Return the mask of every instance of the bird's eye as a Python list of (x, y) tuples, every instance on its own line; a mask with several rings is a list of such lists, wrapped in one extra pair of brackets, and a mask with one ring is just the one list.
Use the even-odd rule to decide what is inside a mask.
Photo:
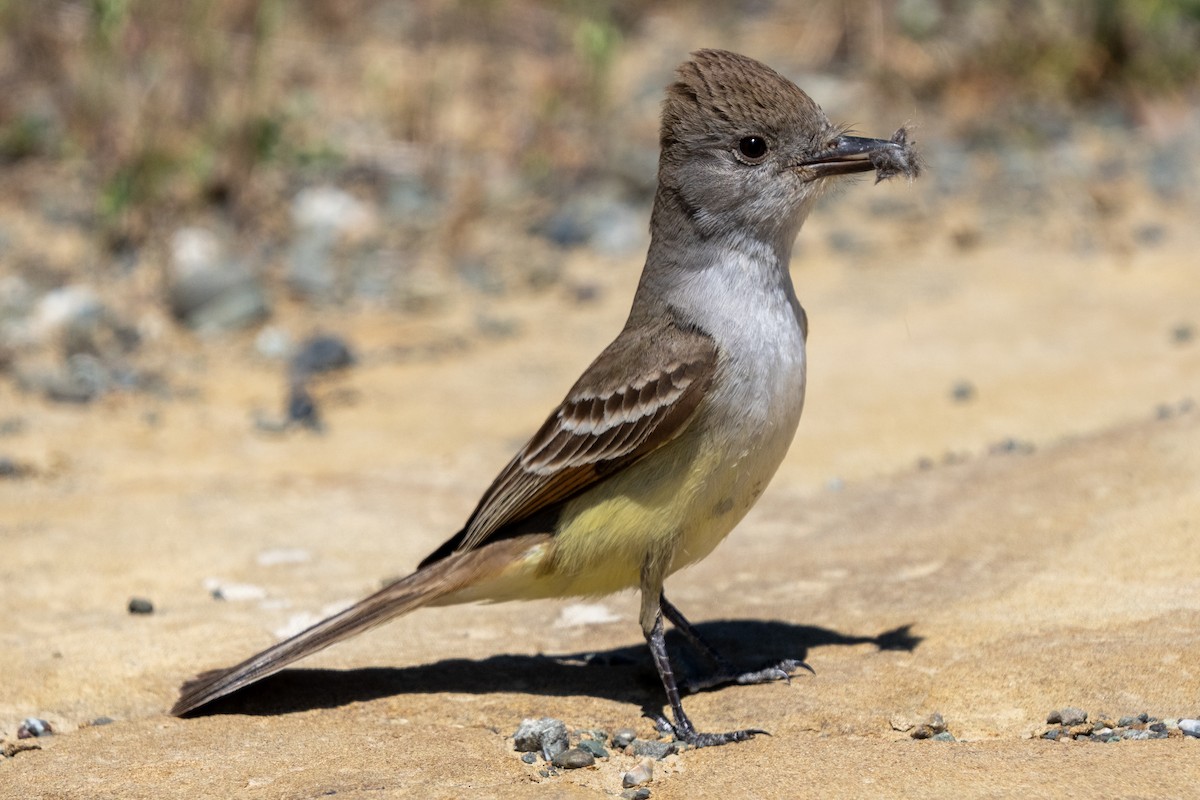
[(758, 136), (748, 136), (741, 139), (738, 145), (738, 149), (741, 155), (747, 159), (755, 161), (765, 156), (769, 147), (764, 137)]

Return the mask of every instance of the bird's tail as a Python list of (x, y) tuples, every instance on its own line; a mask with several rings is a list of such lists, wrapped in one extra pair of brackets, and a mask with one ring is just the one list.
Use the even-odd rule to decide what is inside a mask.
[(183, 684), (179, 698), (170, 711), (171, 715), (182, 716), (208, 703), (276, 672), (290, 664), (344, 639), (440, 599), (460, 588), (471, 579), (479, 566), (476, 553), (453, 554), (389, 585), (345, 610), (328, 618), (232, 667), (203, 673)]

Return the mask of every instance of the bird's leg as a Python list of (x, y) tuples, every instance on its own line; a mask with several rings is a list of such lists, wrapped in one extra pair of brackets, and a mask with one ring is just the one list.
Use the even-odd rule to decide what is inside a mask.
[(738, 673), (730, 661), (705, 640), (699, 632), (666, 597), (664, 592), (659, 594), (659, 603), (662, 613), (689, 642), (714, 665), (715, 669), (709, 675), (699, 678), (687, 678), (686, 689), (689, 694), (718, 686), (734, 684), (741, 685), (752, 685), (782, 680), (790, 683), (791, 674), (801, 668), (813, 671), (803, 660), (787, 659), (760, 670)]
[(653, 600), (647, 601), (644, 591), (642, 622), (643, 630), (656, 668), (662, 681), (674, 719), (673, 723), (659, 715), (654, 718), (657, 729), (674, 734), (675, 739), (696, 747), (714, 746), (743, 741), (768, 732), (760, 729), (747, 729), (721, 733), (698, 733), (683, 709), (666, 646), (661, 609)]

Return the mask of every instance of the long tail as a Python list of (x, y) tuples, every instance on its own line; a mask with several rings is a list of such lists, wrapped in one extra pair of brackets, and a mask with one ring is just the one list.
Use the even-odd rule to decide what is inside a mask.
[(290, 664), (342, 640), (444, 597), (487, 574), (490, 560), (477, 550), (449, 556), (391, 584), (347, 609), (326, 619), (230, 668), (202, 673), (182, 685), (179, 698), (170, 711), (171, 715), (182, 716), (208, 703), (276, 672)]

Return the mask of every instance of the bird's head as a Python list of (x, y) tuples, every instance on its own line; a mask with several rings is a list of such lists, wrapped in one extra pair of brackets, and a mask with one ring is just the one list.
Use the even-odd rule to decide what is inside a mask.
[(901, 130), (891, 141), (854, 137), (830, 121), (819, 106), (795, 84), (765, 65), (746, 56), (719, 50), (700, 50), (678, 68), (676, 81), (668, 87), (662, 118), (659, 173), (660, 199), (665, 196), (693, 222), (703, 236), (733, 234), (790, 244), (819, 193), (831, 177), (875, 170), (881, 178), (901, 173), (914, 177), (920, 165)]

